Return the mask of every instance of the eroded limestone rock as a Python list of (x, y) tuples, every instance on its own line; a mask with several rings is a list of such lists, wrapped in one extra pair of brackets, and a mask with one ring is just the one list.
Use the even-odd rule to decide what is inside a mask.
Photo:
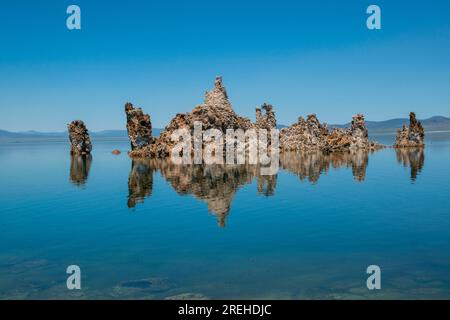
[[(171, 139), (173, 133), (178, 129), (186, 129), (194, 137), (194, 123), (201, 123), (201, 130), (218, 129), (222, 134), (222, 138), (225, 138), (227, 129), (240, 129), (244, 130), (255, 129), (257, 135), (261, 135), (261, 129), (267, 130), (268, 136), (267, 142), (271, 144), (270, 130), (276, 128), (276, 120), (272, 105), (264, 103), (261, 107), (256, 109), (256, 122), (252, 123), (248, 118), (241, 117), (234, 112), (221, 77), (216, 77), (214, 89), (206, 92), (203, 104), (196, 107), (190, 112), (177, 114), (170, 122), (161, 133), (159, 137), (152, 139), (150, 117), (144, 114), (140, 108), (135, 109), (131, 104), (126, 104), (127, 126), (133, 150), (128, 154), (133, 158), (161, 158), (170, 157), (174, 147), (178, 142)], [(375, 150), (382, 146), (368, 141), (368, 131), (365, 125), (364, 115), (359, 114), (354, 116), (350, 128), (345, 129), (335, 128), (330, 132), (326, 123), (320, 123), (315, 114), (310, 114), (305, 121), (301, 116), (296, 123), (280, 131), (280, 151), (312, 151), (339, 152), (362, 149)], [(203, 138), (203, 151), (210, 142), (206, 142)], [(246, 142), (247, 149), (251, 142), (248, 138)]]
[(324, 148), (326, 138), (328, 134), (328, 128), (326, 123), (321, 124), (314, 113), (307, 117), (306, 121), (303, 117), (299, 117), (298, 122), (286, 128), (284, 128), (280, 131), (280, 146), (282, 151), (318, 150), (320, 150)]
[(352, 117), (351, 127), (347, 129), (334, 128), (326, 138), (324, 149), (327, 152), (340, 152), (348, 150), (370, 149), (371, 144), (368, 139), (368, 131), (365, 124), (364, 116), (362, 114), (358, 114)]
[(129, 138), (130, 138), (131, 148), (133, 150), (139, 150), (148, 146), (153, 142), (152, 135), (152, 130), (151, 119), (148, 114), (144, 114), (141, 108), (136, 108), (130, 103), (125, 103), (125, 111), (127, 119), (127, 125), (126, 125)]
[(313, 114), (308, 116), (306, 120), (300, 117), (298, 122), (289, 127), (281, 129), (280, 138), (281, 151), (316, 151), (320, 150), (327, 153), (336, 152), (346, 152), (350, 150), (373, 150), (383, 147), (375, 142), (370, 142), (368, 138), (368, 131), (365, 125), (364, 115), (360, 114), (354, 115), (350, 128), (334, 128), (330, 131), (326, 123), (320, 123), (315, 114)]
[(350, 147), (352, 149), (366, 149), (369, 147), (368, 132), (365, 123), (364, 115), (360, 114), (356, 114), (358, 115), (353, 116), (352, 121), (350, 132), (351, 138), (352, 136), (352, 141)]
[(83, 121), (79, 120), (75, 120), (68, 124), (68, 128), (69, 138), (71, 145), (70, 151), (72, 155), (84, 155), (89, 154), (92, 150), (92, 145), (88, 131)]
[(195, 121), (202, 122), (202, 130), (214, 129), (218, 129), (225, 135), (227, 129), (241, 129), (246, 130), (252, 127), (251, 121), (247, 118), (238, 116), (233, 110), (225, 88), (223, 85), (221, 77), (217, 77), (215, 81), (215, 85), (213, 90), (209, 92), (207, 91), (205, 95), (204, 103), (196, 107), (190, 112), (183, 114), (177, 114), (170, 122), (161, 133), (159, 137), (154, 139), (151, 144), (131, 151), (129, 154), (132, 157), (144, 157), (149, 158), (154, 157), (158, 157), (162, 158), (170, 156), (176, 142), (171, 141), (171, 134), (177, 129), (187, 128), (193, 135)]
[(397, 131), (396, 141), (394, 147), (398, 148), (405, 147), (424, 147), (424, 129), (420, 121), (417, 120), (414, 112), (410, 112), (410, 122), (409, 126), (403, 125), (402, 129)]
[[(261, 107), (262, 108), (256, 108), (256, 120), (255, 127), (259, 129), (265, 129), (269, 131), (270, 130), (276, 128), (276, 119), (275, 114), (273, 110), (273, 106), (269, 104), (264, 103)], [(262, 110), (264, 110), (264, 114), (263, 115)]]

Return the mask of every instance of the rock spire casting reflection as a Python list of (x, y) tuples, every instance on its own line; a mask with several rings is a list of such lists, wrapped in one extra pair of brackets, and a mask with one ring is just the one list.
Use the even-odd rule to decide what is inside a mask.
[(368, 164), (368, 159), (369, 151), (365, 150), (354, 150), (352, 151), (327, 154), (319, 151), (315, 152), (282, 153), (280, 156), (280, 166), (281, 168), (297, 175), (301, 181), (307, 180), (311, 183), (315, 183), (318, 181), (321, 174), (325, 174), (329, 171), (330, 167), (337, 169), (342, 167), (351, 168), (354, 178), (359, 182), (364, 181)]
[[(133, 159), (128, 181), (128, 207), (133, 208), (152, 194), (153, 180), (153, 174), (158, 171), (177, 193), (181, 195), (190, 195), (207, 203), (208, 211), (217, 216), (219, 226), (224, 227), (234, 198), (239, 188), (256, 180), (257, 193), (266, 196), (274, 195), (277, 182), (277, 175), (269, 176), (260, 175), (260, 167), (256, 165), (175, 165), (168, 159)], [(312, 183), (317, 182), (321, 174), (329, 172), (329, 168), (351, 168), (354, 178), (358, 181), (364, 180), (368, 163), (368, 152), (363, 150), (358, 150), (349, 152), (326, 154), (319, 151), (315, 152), (283, 153), (280, 158), (280, 167), (299, 176), (302, 181), (306, 179)]]
[(70, 174), (70, 180), (74, 185), (81, 186), (85, 185), (87, 181), (92, 161), (92, 155), (88, 154), (84, 155), (79, 155), (74, 154), (71, 155)]
[(424, 159), (425, 161), (424, 153), (424, 149), (420, 147), (416, 148), (410, 148), (400, 148), (396, 149), (396, 154), (398, 163), (406, 167), (410, 167), (411, 171), (410, 175), (412, 183), (416, 180), (418, 175), (421, 171), (424, 165)]
[(128, 196), (128, 202), (127, 204), (129, 208), (135, 207), (137, 203), (142, 203), (146, 197), (151, 196), (153, 187), (153, 174), (154, 168), (148, 163), (144, 160), (137, 159), (132, 161), (131, 171), (129, 175), (128, 184), (129, 195)]

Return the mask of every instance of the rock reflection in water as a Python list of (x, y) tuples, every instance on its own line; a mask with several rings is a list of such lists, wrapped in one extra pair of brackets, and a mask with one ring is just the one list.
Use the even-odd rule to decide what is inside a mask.
[(74, 185), (81, 186), (85, 185), (87, 181), (92, 161), (92, 155), (89, 154), (85, 155), (71, 155), (70, 174), (70, 180)]
[[(153, 174), (158, 171), (179, 195), (191, 195), (207, 203), (208, 211), (217, 216), (219, 226), (224, 227), (226, 223), (226, 219), (230, 211), (232, 202), (238, 189), (245, 184), (250, 184), (256, 178), (257, 193), (266, 196), (274, 195), (277, 182), (277, 175), (269, 176), (260, 175), (260, 167), (255, 165), (175, 165), (168, 159), (155, 159), (145, 159), (133, 160), (128, 182), (129, 191), (128, 200), (128, 207), (132, 208), (152, 194), (153, 180)], [(368, 160), (368, 152), (359, 151), (344, 153), (335, 153), (327, 155), (320, 152), (298, 153), (282, 153), (280, 157), (280, 168), (293, 172), (303, 180), (307, 178), (311, 183), (315, 183), (319, 178), (320, 174), (327, 172), (330, 167), (335, 168), (345, 167), (351, 168), (356, 181), (364, 181)]]
[(135, 207), (137, 203), (142, 203), (144, 199), (152, 194), (153, 184), (153, 173), (154, 169), (151, 165), (147, 160), (132, 160), (132, 165), (128, 181), (128, 188), (129, 192), (127, 204), (129, 208)]
[(424, 149), (419, 147), (417, 148), (397, 148), (396, 151), (397, 160), (399, 164), (403, 164), (403, 166), (407, 167), (409, 166), (411, 170), (411, 181), (414, 182), (417, 178), (417, 176), (421, 171), (424, 165)]
[(364, 150), (358, 150), (349, 152), (325, 154), (320, 151), (287, 153), (282, 153), (280, 156), (280, 167), (295, 174), (303, 181), (306, 179), (311, 183), (316, 183), (319, 179), (320, 175), (329, 171), (330, 167), (337, 169), (342, 167), (351, 168), (354, 178), (359, 182), (364, 181), (368, 164), (368, 160), (369, 152)]
[(208, 211), (216, 215), (218, 219), (218, 223), (220, 227), (224, 227), (230, 210), (232, 201), (237, 191), (241, 186), (251, 183), (255, 177), (257, 179), (258, 193), (269, 196), (274, 193), (276, 182), (276, 176), (259, 176), (260, 168), (254, 165), (177, 165), (166, 159), (149, 159), (145, 160), (132, 160), (132, 167), (129, 178), (129, 188), (128, 207), (134, 207), (138, 202), (142, 202), (144, 198), (151, 195), (152, 189), (152, 180), (153, 172), (159, 171), (163, 177), (167, 180), (176, 192), (182, 195), (192, 195), (196, 198), (206, 202), (208, 207)]

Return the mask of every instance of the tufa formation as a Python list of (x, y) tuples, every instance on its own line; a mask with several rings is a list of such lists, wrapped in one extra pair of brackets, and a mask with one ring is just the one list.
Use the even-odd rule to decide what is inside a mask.
[(92, 150), (92, 146), (88, 131), (83, 121), (79, 120), (75, 120), (68, 124), (68, 128), (69, 138), (71, 146), (70, 153), (73, 155), (85, 155), (90, 154), (91, 150)]
[(152, 130), (151, 119), (149, 115), (143, 113), (142, 108), (136, 108), (130, 103), (125, 103), (125, 110), (127, 121), (127, 130), (131, 145), (131, 150), (141, 149), (151, 144), (153, 140), (152, 139)]
[[(157, 157), (161, 158), (170, 157), (173, 147), (176, 143), (170, 140), (172, 134), (175, 130), (186, 128), (193, 134), (194, 128), (194, 122), (198, 121), (202, 123), (202, 130), (217, 129), (225, 133), (227, 129), (241, 129), (246, 130), (252, 127), (251, 121), (247, 118), (238, 116), (233, 110), (228, 98), (226, 90), (223, 85), (221, 77), (216, 77), (214, 88), (211, 92), (206, 91), (204, 103), (196, 107), (190, 112), (176, 115), (164, 129), (158, 138), (152, 139), (151, 132), (147, 132), (146, 141), (152, 141), (150, 143), (133, 148), (129, 155), (137, 158), (144, 157), (148, 158)], [(143, 125), (138, 121), (134, 121), (137, 125), (136, 131)]]
[(352, 117), (351, 128), (344, 129), (334, 128), (329, 135), (325, 138), (325, 151), (329, 152), (351, 150), (358, 150), (369, 149), (371, 144), (369, 143), (368, 136), (368, 131), (365, 125), (364, 115), (358, 114)]
[[(230, 102), (221, 77), (216, 77), (213, 90), (206, 92), (203, 104), (198, 105), (190, 112), (177, 114), (164, 129), (158, 137), (153, 138), (151, 134), (151, 124), (150, 117), (144, 114), (140, 108), (134, 108), (130, 102), (125, 105), (125, 111), (127, 115), (127, 128), (131, 143), (130, 158), (161, 158), (170, 157), (176, 142), (171, 141), (171, 134), (178, 129), (188, 129), (193, 135), (195, 122), (201, 122), (203, 130), (218, 129), (225, 135), (227, 129), (240, 129), (244, 130), (253, 129), (257, 131), (261, 129), (271, 130), (276, 128), (276, 118), (272, 105), (264, 103), (260, 108), (256, 108), (256, 122), (252, 123), (248, 118), (242, 117), (235, 113)], [(347, 152), (351, 150), (373, 150), (384, 147), (378, 143), (369, 141), (363, 114), (358, 114), (353, 117), (350, 128), (334, 128), (330, 131), (326, 123), (320, 123), (315, 114), (311, 114), (305, 119), (301, 116), (296, 123), (280, 130), (280, 151), (322, 151), (327, 153), (336, 152)], [(208, 143), (203, 141), (203, 147)]]
[[(256, 120), (255, 127), (258, 129), (265, 129), (269, 131), (270, 130), (276, 128), (276, 121), (275, 114), (273, 110), (273, 106), (269, 104), (264, 103), (261, 107), (261, 108), (256, 108)], [(261, 109), (264, 110), (265, 114), (262, 114), (262, 113)]]
[(306, 121), (303, 117), (299, 117), (297, 123), (285, 128), (280, 131), (280, 145), (281, 151), (290, 151), (313, 150), (322, 150), (325, 145), (325, 140), (328, 134), (328, 128), (326, 123), (322, 124), (320, 123), (315, 114), (307, 115)]
[(316, 151), (320, 150), (327, 153), (336, 152), (346, 152), (352, 150), (374, 150), (384, 147), (378, 143), (369, 141), (368, 136), (368, 131), (365, 124), (364, 116), (360, 114), (353, 116), (350, 128), (334, 128), (330, 131), (326, 123), (320, 123), (315, 114), (309, 115), (306, 120), (301, 116), (297, 122), (289, 127), (282, 129), (280, 133), (280, 141), (281, 151)]
[(409, 126), (403, 125), (402, 129), (397, 131), (396, 141), (394, 147), (398, 148), (407, 147), (424, 147), (424, 130), (421, 122), (417, 120), (414, 112), (410, 112), (410, 122)]

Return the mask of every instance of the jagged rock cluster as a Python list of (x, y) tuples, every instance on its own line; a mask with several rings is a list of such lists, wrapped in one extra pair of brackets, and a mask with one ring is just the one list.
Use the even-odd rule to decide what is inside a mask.
[[(126, 103), (125, 110), (127, 117), (127, 127), (131, 142), (132, 149), (129, 155), (134, 158), (152, 158), (156, 157), (163, 158), (171, 156), (173, 148), (177, 142), (171, 140), (172, 133), (178, 129), (188, 129), (193, 135), (195, 122), (201, 122), (203, 130), (218, 129), (225, 135), (227, 129), (240, 129), (244, 130), (253, 129), (265, 129), (269, 131), (276, 127), (276, 120), (272, 105), (266, 103), (256, 110), (256, 122), (252, 123), (249, 119), (236, 114), (233, 110), (221, 77), (217, 77), (213, 89), (205, 94), (204, 103), (196, 107), (190, 112), (176, 115), (165, 128), (159, 137), (152, 138), (150, 116), (143, 114), (141, 109), (135, 108), (130, 104)], [(280, 131), (280, 151), (293, 151), (316, 150), (327, 152), (339, 152), (362, 149), (367, 150), (374, 150), (384, 146), (368, 140), (368, 131), (365, 124), (364, 116), (360, 114), (354, 116), (350, 128), (334, 128), (330, 131), (326, 123), (320, 123), (315, 114), (311, 114), (305, 119), (301, 116), (296, 123)], [(415, 132), (413, 128), (408, 132)], [(203, 148), (207, 143), (203, 141)]]
[(71, 146), (70, 153), (73, 155), (85, 155), (90, 153), (92, 149), (92, 145), (88, 131), (83, 121), (79, 120), (75, 120), (68, 124), (68, 128), (69, 138)]
[(325, 152), (340, 152), (352, 150), (372, 150), (384, 147), (376, 142), (370, 142), (368, 138), (368, 131), (365, 125), (364, 115), (360, 114), (354, 115), (350, 128), (334, 128), (330, 131), (326, 123), (320, 123), (315, 114), (309, 115), (306, 120), (300, 116), (297, 122), (289, 127), (282, 129), (280, 133), (280, 146), (282, 151), (294, 151), (321, 150)]
[(324, 150), (328, 152), (351, 150), (368, 149), (371, 145), (368, 139), (368, 131), (365, 125), (364, 115), (358, 114), (352, 118), (351, 127), (347, 129), (334, 128), (326, 138), (325, 143)]
[(247, 118), (238, 116), (233, 110), (229, 101), (228, 96), (221, 77), (217, 77), (215, 81), (215, 85), (213, 90), (205, 94), (204, 103), (196, 107), (190, 112), (183, 114), (177, 114), (170, 122), (161, 133), (159, 137), (154, 139), (151, 144), (133, 150), (128, 154), (132, 157), (167, 157), (171, 155), (171, 152), (176, 142), (171, 141), (171, 135), (177, 129), (187, 128), (193, 135), (195, 121), (202, 122), (202, 130), (214, 129), (218, 129), (225, 133), (227, 129), (241, 129), (246, 130), (252, 128), (252, 122)]
[(128, 134), (131, 144), (131, 149), (134, 150), (143, 148), (151, 144), (153, 140), (152, 137), (152, 130), (151, 119), (148, 114), (144, 114), (141, 108), (136, 108), (130, 103), (125, 103), (125, 111), (127, 119), (127, 126), (126, 124)]
[[(265, 129), (269, 131), (270, 130), (274, 128), (276, 128), (276, 121), (275, 114), (273, 110), (273, 106), (269, 104), (264, 103), (261, 107), (262, 108), (256, 108), (256, 120), (255, 127), (259, 129)], [(262, 113), (261, 109), (264, 110), (265, 114)]]
[(400, 148), (403, 147), (424, 147), (424, 129), (420, 121), (417, 120), (414, 112), (410, 112), (410, 122), (409, 126), (403, 125), (403, 128), (397, 132), (396, 141), (394, 147)]
[(315, 114), (309, 115), (306, 120), (302, 117), (299, 117), (297, 123), (285, 128), (280, 131), (280, 147), (282, 151), (316, 150), (320, 150), (324, 148), (326, 138), (328, 134), (328, 128), (326, 123), (322, 124), (320, 123)]

